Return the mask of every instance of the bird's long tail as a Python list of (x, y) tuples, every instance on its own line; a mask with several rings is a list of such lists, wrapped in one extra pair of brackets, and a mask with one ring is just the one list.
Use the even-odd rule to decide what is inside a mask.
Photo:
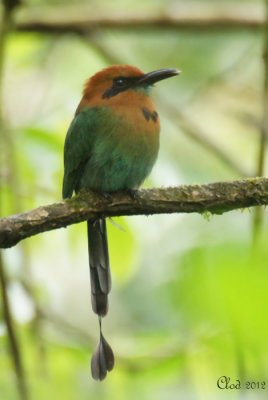
[(91, 299), (93, 311), (100, 316), (106, 315), (108, 310), (108, 294), (111, 288), (111, 276), (110, 272), (108, 248), (106, 226), (106, 222), (104, 218), (101, 218), (92, 222), (88, 221), (88, 238), (89, 260), (90, 271), (91, 287)]
[(114, 365), (114, 356), (111, 348), (103, 335), (101, 325), (101, 318), (107, 314), (108, 310), (108, 297), (111, 287), (111, 276), (109, 262), (108, 243), (107, 239), (106, 222), (104, 218), (101, 218), (92, 222), (88, 221), (87, 225), (88, 229), (88, 239), (89, 259), (91, 288), (91, 297), (92, 309), (99, 316), (100, 334), (100, 342), (95, 352), (92, 357), (91, 364), (91, 372), (94, 379), (99, 380), (103, 380), (106, 376), (107, 372), (112, 370)]

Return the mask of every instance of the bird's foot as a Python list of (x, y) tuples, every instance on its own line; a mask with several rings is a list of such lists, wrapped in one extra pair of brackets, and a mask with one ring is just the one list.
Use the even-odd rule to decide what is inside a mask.
[(113, 197), (112, 198), (112, 193), (106, 192), (102, 192), (101, 194), (104, 198), (106, 200), (110, 202), (111, 202)]
[(127, 189), (127, 192), (131, 199), (134, 200), (138, 200), (139, 196), (138, 194), (138, 190), (134, 189)]

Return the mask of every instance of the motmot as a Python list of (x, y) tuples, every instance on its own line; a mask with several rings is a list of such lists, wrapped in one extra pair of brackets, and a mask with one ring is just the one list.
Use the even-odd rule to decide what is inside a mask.
[[(63, 198), (70, 198), (73, 193), (77, 193), (82, 189), (88, 189), (106, 195), (119, 191), (127, 191), (132, 195), (150, 173), (158, 155), (160, 126), (159, 117), (151, 97), (151, 90), (155, 83), (162, 80), (180, 74), (177, 69), (161, 69), (146, 73), (135, 67), (127, 65), (114, 65), (106, 68), (98, 72), (87, 81), (84, 88), (83, 95), (67, 133), (64, 146), (64, 163)], [(101, 322), (108, 310), (108, 297), (111, 287), (111, 278), (105, 217), (100, 217), (92, 221), (88, 221), (87, 226), (92, 309), (99, 316), (100, 332), (100, 341), (97, 349), (91, 360), (91, 371), (94, 379), (101, 380), (105, 378), (108, 371), (112, 370), (114, 365), (114, 356), (111, 348), (103, 336)]]

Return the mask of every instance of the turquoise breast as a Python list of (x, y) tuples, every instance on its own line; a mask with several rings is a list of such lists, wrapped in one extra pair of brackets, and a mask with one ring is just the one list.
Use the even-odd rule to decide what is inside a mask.
[[(103, 108), (95, 125), (96, 132), (92, 141), (89, 157), (85, 165), (78, 184), (78, 190), (82, 188), (87, 188), (99, 191), (110, 192), (128, 189), (133, 189), (139, 187), (151, 171), (157, 157), (159, 146), (159, 126), (155, 127), (156, 131), (152, 133), (152, 127), (146, 120), (142, 125), (143, 131), (136, 132), (141, 129), (138, 123), (135, 125), (130, 123), (127, 119), (113, 115), (110, 110)], [(140, 109), (141, 118), (145, 119), (143, 113)]]

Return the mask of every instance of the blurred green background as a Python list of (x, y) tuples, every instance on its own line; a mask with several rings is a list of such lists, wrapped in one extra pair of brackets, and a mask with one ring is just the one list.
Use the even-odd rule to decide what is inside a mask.
[[(109, 313), (103, 322), (105, 335), (115, 351), (116, 368), (103, 383), (94, 382), (90, 375), (90, 357), (98, 339), (98, 322), (91, 311), (85, 223), (35, 236), (2, 253), (1, 259), (8, 281), (7, 291), (30, 399), (44, 400), (129, 399), (149, 400), (176, 399), (196, 400), (211, 399), (266, 399), (268, 389), (268, 286), (267, 282), (268, 228), (264, 216), (254, 252), (252, 243), (257, 230), (254, 209), (226, 213), (222, 216), (170, 215), (140, 216), (114, 219), (124, 230), (109, 223), (109, 239), (113, 281)], [(25, 211), (38, 206), (60, 201), (63, 170), (62, 154), (65, 135), (80, 97), (84, 81), (101, 68), (116, 63), (133, 64), (146, 71), (167, 67), (182, 69), (180, 77), (159, 83), (153, 91), (162, 123), (161, 146), (158, 161), (144, 186), (151, 187), (229, 180), (266, 173), (259, 168), (265, 72), (263, 62), (265, 31), (257, 27), (213, 27), (207, 22), (206, 28), (191, 27), (183, 29), (160, 25), (149, 28), (95, 27), (80, 34), (73, 32), (42, 32), (37, 28), (30, 31), (15, 28), (27, 20), (72, 21), (79, 17), (98, 18), (113, 17), (124, 20), (124, 16), (151, 19), (154, 15), (184, 18), (223, 18), (227, 15), (243, 20), (265, 20), (265, 2), (258, 0), (189, 0), (109, 0), (66, 1), (24, 0), (24, 4), (13, 11), (13, 24), (8, 24), (2, 8), (2, 34), (0, 42), (1, 123), (0, 136), (0, 215), (4, 216)], [(0, 312), (0, 400), (24, 399), (18, 393), (2, 306)], [(243, 387), (246, 381), (266, 382), (266, 389), (222, 390), (217, 387), (217, 380), (223, 375), (229, 376), (233, 382), (240, 378)]]

